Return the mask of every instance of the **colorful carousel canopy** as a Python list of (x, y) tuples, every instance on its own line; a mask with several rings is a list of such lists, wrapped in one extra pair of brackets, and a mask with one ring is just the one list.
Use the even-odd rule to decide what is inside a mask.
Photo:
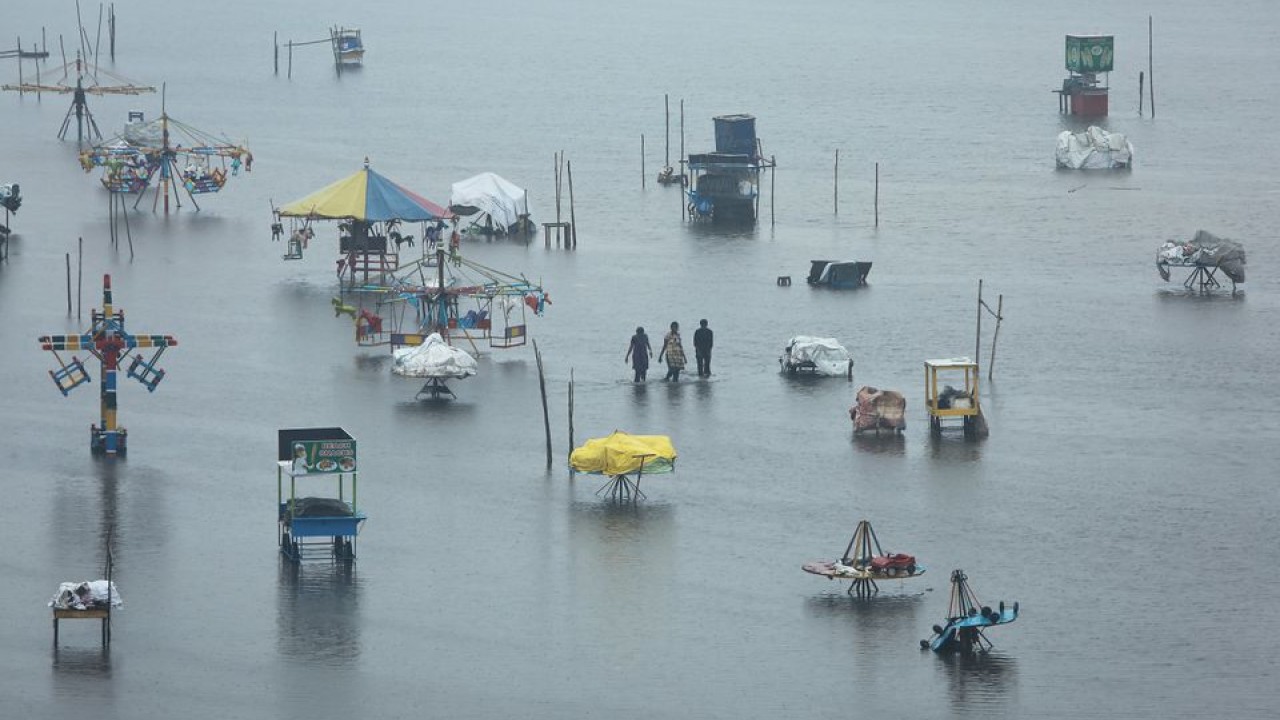
[(590, 439), (571, 453), (570, 466), (580, 472), (616, 476), (635, 472), (642, 467), (645, 474), (671, 472), (677, 455), (669, 437), (661, 435), (642, 436), (616, 431), (607, 437)]
[(348, 177), (323, 188), (301, 199), (285, 205), (280, 210), (281, 216), (320, 219), (352, 219), (370, 222), (383, 222), (391, 220), (412, 221), (427, 221), (452, 218), (451, 212), (372, 170), (366, 165), (363, 169)]

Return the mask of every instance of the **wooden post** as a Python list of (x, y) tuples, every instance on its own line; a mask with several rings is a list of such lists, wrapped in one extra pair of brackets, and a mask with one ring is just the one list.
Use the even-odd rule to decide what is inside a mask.
[(838, 192), (839, 164), (839, 149), (836, 149), (835, 154), (834, 173), (833, 171), (834, 183), (833, 197), (834, 209), (834, 214), (838, 216), (838, 204), (839, 196)]
[(279, 64), (279, 54), (278, 31), (273, 32), (274, 70), (274, 74), (278, 76)]
[(568, 183), (570, 212), (570, 219), (569, 236), (566, 240), (566, 246), (572, 245), (572, 248), (576, 250), (576, 233), (577, 227), (576, 222), (574, 198), (571, 165), (571, 161), (566, 161), (566, 171)]
[(1148, 87), (1150, 95), (1150, 102), (1151, 116), (1154, 120), (1155, 114), (1154, 89), (1153, 54), (1153, 23), (1152, 16), (1149, 15), (1149, 58), (1147, 75), (1148, 79)]
[(574, 391), (575, 387), (574, 370), (572, 367), (568, 389), (568, 437), (569, 441), (568, 445), (570, 453), (574, 450)]
[(771, 166), (770, 170), (771, 186), (770, 211), (771, 211), (771, 227), (775, 225), (774, 206), (774, 196), (776, 173), (776, 156), (771, 156), (770, 160)]
[(17, 51), (16, 56), (18, 64), (19, 74), (19, 89), (20, 97), (24, 95), (23, 86), (24, 84), (22, 68), (22, 63), (21, 40), (19, 35), (17, 38)]
[(1144, 100), (1144, 75), (1143, 71), (1140, 71), (1139, 76), (1139, 112), (1140, 118), (1143, 114)]
[(665, 153), (664, 157), (665, 163), (664, 167), (671, 167), (669, 156), (670, 152), (670, 124), (669, 101), (669, 94), (664, 94), (664, 106), (665, 128)]
[(287, 43), (288, 47), (287, 78), (291, 79), (292, 64), (293, 44), (291, 40)]
[(99, 19), (97, 31), (95, 39), (94, 50), (94, 65), (97, 66), (99, 59), (100, 42), (101, 38), (104, 15), (104, 7), (100, 2), (99, 11)]
[(641, 155), (642, 177), (642, 189), (646, 187), (645, 152), (645, 137), (643, 133), (641, 135)]
[[(680, 168), (681, 175), (686, 172), (687, 165), (685, 155), (684, 113), (684, 102), (681, 98), (680, 103)], [(682, 221), (685, 218), (685, 214), (687, 203), (683, 190), (680, 204)], [(694, 178), (688, 177), (689, 182), (691, 186)], [(682, 188), (684, 187), (682, 182)]]
[[(34, 63), (36, 74), (37, 96), (38, 101), (43, 97), (40, 89), (41, 84), (40, 69), (41, 64), (39, 59), (36, 59)], [(20, 47), (18, 52), (21, 52)]]
[(110, 58), (114, 64), (115, 59), (115, 54), (116, 22), (114, 10), (114, 3), (111, 3), (109, 13), (109, 46)]
[(980, 353), (981, 323), (983, 306), (982, 297), (982, 290), (983, 280), (980, 278), (978, 289), (977, 312), (977, 318), (975, 344), (974, 362), (980, 366)]
[(65, 254), (66, 270), (66, 282), (67, 304), (67, 314), (69, 318), (72, 312), (71, 295), (71, 281), (70, 254), (69, 252)]
[(82, 297), (83, 251), (83, 239), (81, 236), (78, 240), (77, 286), (77, 290), (76, 313), (77, 319), (81, 319)]
[(992, 381), (993, 370), (996, 353), (996, 347), (1000, 326), (1003, 318), (1002, 313), (1002, 308), (1003, 294), (998, 295), (998, 302), (996, 314), (996, 325), (993, 336), (991, 355), (988, 368), (988, 379)]
[(879, 163), (875, 162), (875, 175), (874, 198), (874, 217), (875, 227), (878, 228), (878, 199), (879, 193), (878, 189), (879, 167)]
[(549, 417), (543, 360), (535, 338), (533, 342), (541, 396), (546, 440), (546, 458), (548, 470), (552, 467), (552, 453), (551, 434), (549, 422)]

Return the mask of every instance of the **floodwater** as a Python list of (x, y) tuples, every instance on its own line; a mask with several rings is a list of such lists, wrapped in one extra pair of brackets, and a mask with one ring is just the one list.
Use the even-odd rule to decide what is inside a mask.
[[(69, 98), (1, 95), (0, 182), (20, 182), (26, 199), (0, 280), (0, 456), (4, 461), (0, 692), (6, 718), (597, 717), (1274, 717), (1277, 710), (1277, 420), (1272, 369), (1280, 344), (1276, 228), (1274, 5), (1260, 0), (1217, 7), (1177, 0), (1132, 9), (1109, 3), (739, 3), (492, 2), (479, 13), (408, 3), (158, 3), (117, 3), (117, 74), (160, 86), (171, 117), (250, 143), (256, 164), (195, 211), (151, 213), (149, 195), (131, 217), (133, 253), (108, 243), (106, 194), (55, 135)], [(554, 460), (548, 470), (533, 348), (488, 352), (451, 403), (415, 402), (418, 381), (391, 376), (386, 352), (355, 347), (349, 318), (333, 316), (335, 229), (322, 227), (303, 262), (284, 262), (269, 235), (270, 208), (354, 172), (363, 162), (443, 203), (452, 182), (489, 169), (529, 188), (536, 220), (553, 220), (553, 154), (562, 149), (572, 164), (579, 246), (575, 253), (508, 241), (466, 243), (468, 258), (544, 282), (554, 304), (528, 324), (545, 360)], [(360, 442), (360, 506), (369, 514), (354, 566), (284, 564), (275, 549), (275, 430), (340, 424)], [(35, 338), (85, 328), (107, 272), (133, 331), (177, 336), (155, 394), (122, 378), (119, 417), (131, 436), (128, 459), (102, 462), (87, 452), (99, 378), (63, 398), (46, 378), (54, 363)], [(651, 182), (665, 160), (663, 94), (671, 94), (671, 158), (679, 157), (679, 100), (689, 152), (713, 147), (711, 116), (747, 111), (779, 168), (758, 227), (731, 231), (683, 223), (678, 192)], [(1129, 133), (1138, 155), (1131, 174), (1054, 172), (1054, 136), (1074, 124), (1055, 113), (1065, 32), (1114, 33), (1118, 55), (1106, 128)], [(983, 322), (985, 442), (930, 438), (922, 406), (922, 360), (973, 353), (977, 282), (1005, 307), (991, 383), (985, 382), (994, 323)], [(576, 439), (622, 430), (671, 435), (680, 455), (675, 474), (645, 480), (646, 502), (621, 508), (596, 498), (597, 477), (569, 475), (568, 381), (574, 378)], [(1160, 280), (1151, 263), (1157, 244), (1201, 228), (1246, 242), (1250, 261), (1246, 291), (1198, 298)], [(929, 572), (866, 603), (799, 569), (804, 561), (835, 556), (861, 518), (871, 519), (887, 550), (916, 553)], [(717, 333), (712, 381), (632, 386), (622, 356), (635, 325), (655, 339), (672, 319), (690, 333), (703, 316)], [(946, 612), (949, 570), (962, 567), (984, 602), (1020, 601), (1022, 618), (990, 633), (996, 649), (977, 660), (936, 658), (917, 646)], [(110, 536), (123, 600), (110, 652), (99, 651), (96, 626), (65, 623), (55, 650), (45, 601), (60, 581), (98, 577)], [(797, 381), (777, 373), (777, 352), (793, 333), (837, 336), (856, 356), (855, 380)], [(360, 25), (369, 51), (363, 68), (336, 77), (322, 45), (295, 50), (292, 80), (272, 74), (271, 38), (314, 40), (331, 24)], [(910, 426), (901, 441), (853, 437), (846, 409), (862, 383), (907, 394)], [(7, 36), (75, 36), (71, 5), (9, 0)], [(802, 282), (811, 258), (874, 260), (869, 287), (853, 292), (815, 291)], [(103, 132), (118, 130), (130, 109), (158, 115), (160, 97), (90, 98)], [(1137, 74), (1146, 67), (1147, 12), (1154, 15), (1157, 119), (1137, 116)], [(67, 317), (65, 258), (84, 237), (82, 318)], [(879, 226), (873, 222), (874, 163), (880, 163)], [(833, 164), (840, 150), (839, 215), (833, 212)], [(640, 135), (650, 181), (641, 187)]]

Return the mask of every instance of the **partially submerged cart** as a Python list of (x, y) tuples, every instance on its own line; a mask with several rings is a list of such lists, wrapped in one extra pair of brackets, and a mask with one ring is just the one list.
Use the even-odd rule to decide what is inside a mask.
[[(278, 431), (278, 532), (280, 552), (293, 561), (326, 557), (343, 560), (355, 559), (357, 534), (367, 515), (358, 510), (356, 441), (341, 428), (326, 428), (283, 429)], [(322, 481), (334, 482), (335, 496), (298, 495), (300, 480), (305, 493)]]
[[(931, 433), (940, 435), (945, 425), (959, 423), (967, 437), (986, 436), (986, 426), (981, 411), (979, 399), (979, 365), (967, 357), (925, 360), (925, 403), (929, 418)], [(945, 383), (956, 382), (958, 387)], [(939, 389), (940, 379), (944, 386)]]

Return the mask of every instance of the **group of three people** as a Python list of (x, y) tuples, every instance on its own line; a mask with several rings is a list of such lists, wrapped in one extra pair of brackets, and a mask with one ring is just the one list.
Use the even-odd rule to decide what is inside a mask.
[[(681, 339), (678, 322), (671, 322), (670, 331), (665, 336), (657, 358), (659, 362), (667, 361), (666, 381), (677, 381), (686, 364), (686, 358)], [(636, 332), (631, 339), (624, 361), (631, 361), (634, 372), (634, 382), (642, 382), (646, 380), (649, 359), (653, 354), (649, 341), (643, 327), (637, 327)], [(711, 376), (710, 365), (713, 342), (713, 334), (705, 318), (699, 321), (700, 327), (695, 331), (693, 339), (698, 376), (707, 377)]]

